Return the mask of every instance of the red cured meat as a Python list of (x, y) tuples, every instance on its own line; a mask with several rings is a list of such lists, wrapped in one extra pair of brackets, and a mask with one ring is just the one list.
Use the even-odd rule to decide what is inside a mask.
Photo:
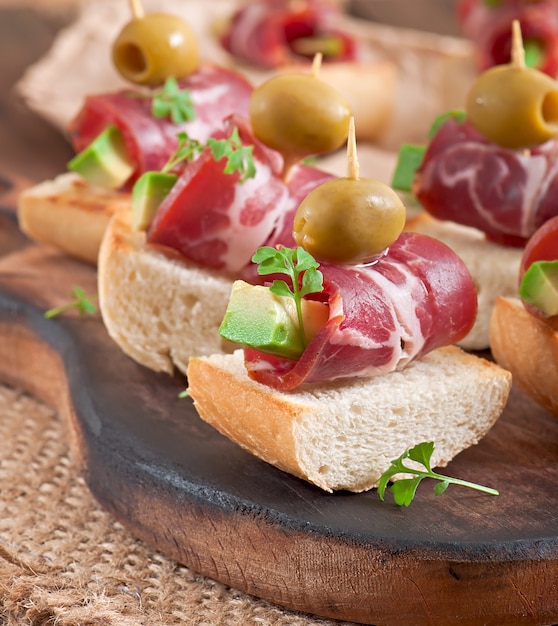
[(439, 129), (429, 145), (414, 180), (413, 193), (425, 209), (438, 219), (452, 221), (481, 230), (491, 239), (507, 245), (524, 246), (528, 238), (549, 218), (558, 214), (558, 141), (552, 140), (526, 153), (522, 151), (505, 149), (489, 142), (468, 122), (461, 123), (450, 117)]
[(186, 258), (203, 266), (221, 270), (234, 275), (249, 262), (255, 250), (270, 236), (281, 214), (286, 211), (290, 203), (287, 187), (280, 176), (283, 165), (282, 159), (278, 153), (269, 149), (254, 138), (246, 122), (234, 116), (227, 120), (226, 128), (213, 134), (215, 138), (229, 137), (233, 127), (237, 125), (243, 145), (254, 145), (253, 154), (257, 175), (239, 184), (240, 173), (224, 174), (225, 160), (215, 161), (209, 149), (205, 150), (199, 158), (189, 164), (157, 211), (147, 233), (147, 242), (174, 248)]
[[(356, 56), (356, 46), (353, 38), (333, 27), (340, 12), (331, 4), (318, 0), (307, 0), (296, 4), (286, 0), (259, 0), (254, 2), (246, 3), (233, 15), (226, 31), (221, 39), (222, 46), (234, 56), (262, 68), (272, 69), (302, 58), (292, 49), (297, 39), (307, 37), (334, 36), (339, 40), (341, 52), (330, 59), (340, 61), (354, 60)], [(324, 53), (324, 62), (330, 60), (329, 56)]]
[(558, 216), (547, 221), (531, 238), (527, 244), (523, 253), (520, 268), (519, 279), (521, 280), (526, 270), (534, 263), (538, 261), (551, 261), (558, 260)]
[(542, 63), (536, 68), (555, 78), (558, 74), (558, 4), (551, 0), (545, 0), (538, 2), (529, 2), (525, 0), (504, 0), (496, 6), (489, 6), (484, 0), (463, 0), (458, 6), (457, 14), (464, 34), (474, 43), (476, 60), (481, 71), (493, 66), (510, 62), (512, 21), (519, 20), (524, 42), (531, 40), (539, 43), (544, 49)]
[(377, 376), (402, 368), (411, 361), (439, 347), (457, 342), (469, 332), (475, 320), (477, 309), (476, 291), (469, 273), (460, 258), (444, 244), (425, 235), (404, 232), (380, 261), (370, 267), (321, 265), (330, 312), (328, 322), (311, 341), (299, 360), (295, 361), (262, 353), (249, 347), (245, 349), (245, 365), (250, 376), (257, 381), (280, 390), (294, 389), (303, 383), (319, 383), (344, 378)]
[[(540, 228), (536, 232), (528, 242), (523, 253), (520, 267), (518, 284), (520, 284), (525, 273), (532, 264), (539, 261), (558, 261), (558, 216), (549, 220)], [(558, 316), (548, 316), (539, 309), (522, 299), (523, 306), (530, 314), (542, 320), (550, 323), (558, 329)]]
[(178, 126), (168, 118), (155, 119), (151, 113), (151, 99), (130, 96), (133, 92), (130, 88), (116, 92), (87, 96), (82, 108), (69, 125), (69, 136), (75, 150), (79, 152), (87, 146), (109, 125), (114, 124), (120, 129), (124, 137), (129, 155), (136, 167), (132, 181), (146, 171), (160, 171), (178, 145), (177, 133), (185, 132), (191, 137), (203, 142), (218, 129), (223, 127), (223, 119), (234, 113), (248, 118), (249, 112), (249, 102), (253, 87), (239, 72), (216, 66), (208, 65), (201, 67), (193, 74), (179, 83), (181, 87), (190, 91), (196, 114), (196, 118)]

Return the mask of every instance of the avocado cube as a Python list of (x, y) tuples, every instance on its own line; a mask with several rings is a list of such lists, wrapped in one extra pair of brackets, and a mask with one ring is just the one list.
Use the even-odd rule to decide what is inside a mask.
[(274, 295), (267, 286), (251, 285), (243, 281), (239, 280), (233, 283), (230, 300), (219, 331), (223, 338), (236, 343), (254, 348), (264, 352), (291, 359), (299, 358), (305, 347), (298, 324), (295, 303), (292, 298)]
[(95, 138), (92, 143), (74, 157), (68, 164), (69, 169), (79, 174), (93, 185), (114, 189), (121, 187), (130, 177), (135, 169), (129, 157), (123, 137), (119, 129), (115, 125), (110, 125)]
[(168, 194), (178, 179), (178, 175), (160, 172), (146, 172), (135, 182), (132, 192), (131, 217), (132, 215), (132, 228), (137, 231), (146, 230), (149, 226), (158, 207)]
[(523, 277), (520, 285), (519, 292), (520, 297), (527, 303), (537, 308), (548, 316), (553, 316), (558, 315), (558, 260), (553, 261), (539, 261), (535, 262), (528, 268)]

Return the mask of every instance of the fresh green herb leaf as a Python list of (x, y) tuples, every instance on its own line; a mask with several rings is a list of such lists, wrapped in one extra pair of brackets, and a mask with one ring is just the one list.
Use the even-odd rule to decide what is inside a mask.
[(228, 174), (237, 172), (241, 174), (240, 182), (244, 182), (248, 178), (254, 177), (256, 172), (253, 157), (254, 145), (244, 146), (242, 143), (239, 134), (238, 128), (234, 127), (230, 136), (226, 139), (218, 140), (214, 138), (209, 138), (207, 144), (211, 149), (213, 156), (216, 161), (226, 158), (227, 162), (224, 172)]
[(464, 110), (459, 110), (451, 110), (440, 115), (435, 118), (432, 124), (428, 133), (428, 137), (431, 141), (439, 129), (447, 120), (451, 118), (455, 119), (459, 123), (463, 123), (466, 119), (466, 114)]
[(178, 398), (180, 398), (181, 399), (190, 397), (189, 390), (190, 389), (186, 388), (178, 394)]
[(164, 174), (173, 171), (181, 162), (192, 160), (203, 151), (205, 146), (195, 139), (189, 137), (189, 135), (185, 132), (179, 132), (177, 135), (178, 143), (177, 147), (161, 170)]
[(82, 288), (78, 286), (73, 287), (71, 296), (72, 300), (64, 305), (47, 310), (44, 314), (44, 317), (48, 319), (52, 318), (66, 311), (73, 309), (77, 309), (80, 315), (93, 314), (96, 312), (97, 308), (95, 304), (91, 301), (97, 299), (97, 295), (91, 296), (87, 296)]
[(162, 88), (154, 93), (152, 99), (152, 115), (159, 119), (167, 117), (175, 124), (182, 124), (188, 121), (195, 119), (195, 111), (191, 97), (190, 92), (179, 87), (177, 80), (173, 77), (168, 77), (165, 82)]
[[(378, 495), (383, 502), (386, 488), (392, 477), (398, 474), (410, 474), (415, 477), (396, 480), (390, 485), (390, 490), (394, 497), (395, 503), (401, 506), (409, 506), (415, 496), (418, 485), (425, 478), (430, 478), (441, 481), (434, 486), (434, 495), (441, 495), (448, 487), (450, 483), (474, 489), (492, 495), (500, 495), (497, 490), (466, 481), (439, 474), (431, 470), (431, 459), (434, 448), (434, 442), (423, 442), (407, 450), (398, 458), (391, 461), (391, 465), (380, 478), (378, 486)], [(403, 462), (407, 459), (414, 461), (423, 466), (426, 470), (422, 470), (410, 467)]]
[(280, 296), (294, 298), (303, 344), (307, 344), (303, 321), (301, 301), (303, 297), (312, 293), (320, 293), (323, 289), (323, 274), (318, 270), (319, 264), (308, 252), (301, 247), (294, 249), (284, 247), (276, 248), (265, 246), (259, 248), (253, 256), (252, 261), (258, 264), (258, 274), (263, 275), (282, 273), (290, 277), (291, 287), (283, 280), (274, 280), (270, 288), (273, 293)]
[(177, 133), (178, 145), (161, 171), (165, 173), (172, 171), (182, 162), (192, 160), (202, 152), (208, 146), (216, 162), (226, 158), (224, 173), (229, 174), (238, 172), (242, 175), (239, 182), (243, 182), (248, 178), (254, 177), (256, 172), (253, 156), (253, 146), (244, 146), (240, 140), (238, 128), (234, 127), (229, 138), (219, 140), (210, 137), (205, 145), (197, 140), (190, 137), (184, 132)]
[(151, 99), (151, 112), (154, 118), (160, 119), (168, 117), (172, 122), (178, 125), (195, 119), (196, 115), (190, 92), (186, 89), (181, 89), (177, 81), (174, 77), (168, 77), (161, 89), (147, 92), (133, 91), (126, 92), (126, 95), (131, 98)]

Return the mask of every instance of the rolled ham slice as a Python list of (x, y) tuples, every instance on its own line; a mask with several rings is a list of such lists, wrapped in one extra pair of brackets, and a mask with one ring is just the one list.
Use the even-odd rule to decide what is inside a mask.
[(178, 145), (177, 133), (185, 132), (191, 137), (203, 142), (214, 132), (223, 127), (225, 118), (232, 114), (238, 114), (246, 118), (249, 113), (249, 102), (253, 87), (246, 78), (234, 70), (212, 65), (203, 65), (193, 74), (179, 82), (180, 88), (189, 90), (195, 112), (195, 118), (182, 124), (174, 124), (170, 118), (155, 118), (151, 113), (151, 98), (138, 97), (138, 90), (126, 89), (115, 92), (88, 96), (79, 112), (71, 122), (68, 129), (70, 141), (77, 152), (83, 150), (110, 124), (116, 125), (123, 134), (129, 155), (136, 168), (130, 181), (147, 171), (160, 171)]
[(221, 37), (222, 46), (236, 58), (262, 69), (274, 69), (298, 60), (311, 60), (315, 53), (301, 54), (296, 45), (297, 40), (305, 38), (335, 37), (339, 49), (333, 55), (323, 53), (323, 60), (350, 61), (356, 59), (356, 44), (353, 38), (336, 28), (335, 24), (339, 16), (339, 9), (329, 2), (322, 0), (303, 0), (299, 3), (288, 0), (258, 0), (251, 2), (246, 2), (234, 13)]
[(247, 121), (232, 115), (227, 121), (226, 128), (213, 134), (215, 138), (228, 137), (235, 126), (239, 129), (239, 136), (245, 146), (254, 145), (253, 153), (256, 175), (240, 183), (240, 173), (224, 174), (224, 160), (216, 162), (209, 149), (187, 166), (169, 194), (158, 209), (147, 233), (148, 243), (167, 247), (179, 252), (182, 256), (202, 266), (223, 271), (233, 277), (241, 277), (252, 282), (260, 280), (250, 259), (257, 248), (263, 245), (294, 245), (292, 234), (292, 223), (295, 211), (303, 198), (320, 183), (334, 176), (308, 166), (298, 165), (293, 168), (287, 182), (282, 178), (283, 160), (279, 153), (266, 147), (254, 137)]
[(458, 256), (444, 244), (428, 236), (415, 233), (403, 233), (378, 262), (368, 266), (344, 266), (321, 264), (320, 269), (324, 276), (324, 288), (330, 312), (328, 322), (313, 338), (300, 358), (296, 361), (266, 354), (245, 347), (245, 364), (250, 377), (273, 388), (285, 391), (293, 389), (304, 383), (318, 384), (340, 379), (378, 376), (403, 368), (411, 361), (439, 347), (452, 344), (462, 339), (470, 330), (476, 317), (477, 305), (476, 291), (471, 276)]
[(502, 148), (489, 142), (469, 123), (449, 118), (438, 130), (428, 147), (414, 180), (412, 191), (423, 207), (432, 215), (441, 220), (448, 220), (481, 230), (493, 241), (507, 245), (523, 247), (530, 236), (549, 219), (558, 214), (558, 141), (554, 139), (528, 152)]

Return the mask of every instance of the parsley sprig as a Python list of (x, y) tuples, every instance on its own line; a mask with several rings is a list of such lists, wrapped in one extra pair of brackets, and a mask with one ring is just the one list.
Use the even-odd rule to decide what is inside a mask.
[(177, 81), (174, 77), (168, 77), (165, 82), (162, 88), (154, 94), (152, 101), (152, 113), (154, 117), (159, 118), (169, 117), (175, 124), (182, 124), (195, 118), (195, 111), (190, 92), (188, 90), (180, 88)]
[(185, 132), (177, 133), (178, 146), (162, 169), (162, 172), (170, 172), (183, 162), (191, 160), (203, 152), (206, 147), (210, 148), (213, 158), (217, 161), (226, 158), (224, 173), (229, 174), (237, 172), (241, 174), (240, 182), (244, 182), (248, 178), (254, 177), (256, 172), (253, 156), (254, 145), (244, 146), (240, 138), (238, 128), (234, 127), (229, 137), (223, 139), (209, 138), (205, 144), (191, 137)]
[[(394, 497), (395, 503), (401, 506), (408, 506), (414, 498), (418, 486), (424, 478), (430, 478), (441, 481), (434, 486), (434, 494), (441, 495), (448, 487), (450, 483), (474, 489), (492, 495), (500, 495), (497, 490), (470, 482), (438, 474), (431, 469), (431, 459), (434, 448), (434, 442), (422, 442), (407, 450), (398, 458), (392, 461), (389, 469), (381, 476), (378, 486), (378, 495), (383, 502), (387, 484), (395, 474), (413, 474), (413, 478), (404, 478), (394, 481), (389, 488)], [(406, 458), (418, 463), (424, 467), (424, 471), (405, 465)]]
[(252, 258), (253, 262), (259, 264), (257, 270), (260, 275), (267, 275), (279, 273), (286, 274), (290, 279), (292, 287), (282, 280), (275, 279), (269, 289), (276, 295), (294, 298), (300, 330), (304, 346), (307, 343), (302, 314), (302, 299), (306, 295), (323, 291), (323, 274), (317, 269), (319, 265), (312, 255), (301, 247), (294, 249), (284, 247), (276, 248), (264, 246), (258, 249)]
[(242, 182), (249, 178), (254, 177), (256, 172), (253, 157), (254, 145), (244, 146), (240, 139), (238, 128), (234, 127), (229, 138), (219, 140), (214, 138), (209, 138), (207, 144), (210, 148), (215, 160), (227, 159), (227, 163), (224, 170), (226, 174), (238, 172), (242, 175), (240, 181)]
[(181, 89), (177, 81), (174, 77), (168, 77), (163, 86), (159, 89), (149, 93), (137, 92), (127, 92), (128, 97), (151, 99), (151, 112), (154, 118), (160, 119), (168, 117), (175, 124), (182, 124), (195, 119), (196, 113), (189, 89)]
[(92, 301), (97, 299), (97, 295), (87, 296), (83, 288), (79, 286), (74, 286), (71, 293), (72, 300), (64, 305), (47, 310), (44, 314), (45, 318), (49, 319), (69, 310), (76, 309), (80, 315), (94, 314), (97, 310), (97, 306)]

